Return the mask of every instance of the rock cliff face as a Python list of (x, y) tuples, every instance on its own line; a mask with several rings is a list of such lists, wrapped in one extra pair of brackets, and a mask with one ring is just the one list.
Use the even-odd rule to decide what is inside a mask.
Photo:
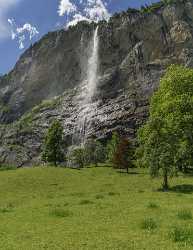
[[(170, 64), (181, 64), (191, 67), (193, 66), (193, 0), (180, 0), (176, 3), (160, 7), (149, 13), (143, 13), (134, 10), (114, 15), (108, 23), (104, 21), (99, 23), (99, 79), (96, 93), (93, 99), (93, 104), (96, 108), (96, 112), (91, 115), (87, 136), (94, 135), (101, 139), (107, 138), (113, 130), (118, 130), (129, 137), (134, 138), (136, 130), (148, 115), (149, 98), (158, 85), (160, 78)], [(82, 22), (66, 31), (62, 30), (48, 34), (30, 48), (23, 54), (13, 70), (7, 75), (0, 78), (0, 162), (19, 166), (38, 163), (43, 136), (51, 121), (56, 118), (62, 122), (67, 143), (70, 145), (80, 108), (77, 98), (83, 80), (86, 74), (86, 62), (88, 58), (88, 50), (91, 38), (96, 25)]]

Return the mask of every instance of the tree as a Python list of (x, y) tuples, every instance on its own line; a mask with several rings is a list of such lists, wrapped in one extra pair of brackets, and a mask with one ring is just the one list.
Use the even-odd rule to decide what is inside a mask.
[(101, 143), (102, 142), (96, 141), (95, 151), (94, 152), (94, 156), (95, 166), (99, 165), (97, 164), (100, 163), (104, 163), (106, 159), (106, 150), (105, 146)]
[(79, 168), (83, 168), (85, 164), (85, 151), (83, 147), (77, 147), (73, 149), (71, 153), (70, 153), (68, 157), (71, 164), (69, 164)]
[(98, 141), (93, 138), (91, 138), (86, 142), (84, 146), (85, 150), (85, 163), (86, 165), (93, 164), (96, 166), (99, 164), (97, 163), (101, 163), (105, 162), (106, 154), (106, 150), (104, 146)]
[(133, 149), (131, 144), (128, 139), (124, 138), (121, 138), (119, 143), (117, 145), (114, 155), (113, 160), (113, 164), (116, 168), (125, 169), (127, 170), (127, 174), (130, 166), (131, 167), (132, 167), (133, 153)]
[(113, 132), (112, 137), (108, 144), (107, 145), (107, 160), (109, 163), (113, 163), (114, 156), (118, 145), (120, 141), (120, 138), (118, 133), (117, 132)]
[(43, 147), (42, 160), (49, 163), (53, 163), (55, 167), (57, 164), (64, 161), (63, 146), (63, 129), (59, 121), (57, 120), (55, 120), (51, 125), (45, 137), (44, 143)]
[(161, 79), (160, 86), (158, 90), (151, 99), (149, 119), (143, 127), (139, 129), (138, 134), (139, 147), (137, 154), (140, 155), (140, 161), (143, 166), (147, 166), (150, 168), (150, 172), (153, 177), (157, 176), (161, 171), (163, 178), (163, 189), (168, 190), (168, 176), (171, 176), (181, 169), (185, 169), (193, 166), (193, 90), (193, 70), (180, 66), (171, 65), (168, 69), (164, 77)]

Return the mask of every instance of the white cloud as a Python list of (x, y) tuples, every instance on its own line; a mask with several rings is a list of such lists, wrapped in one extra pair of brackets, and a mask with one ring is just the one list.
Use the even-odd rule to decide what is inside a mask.
[(110, 16), (110, 14), (107, 9), (106, 4), (103, 0), (79, 0), (79, 4), (76, 4), (72, 2), (69, 1), (71, 0), (60, 0), (59, 8), (58, 12), (60, 17), (61, 16), (66, 16), (67, 20), (67, 22), (66, 26), (68, 27), (76, 24), (80, 21), (84, 20), (89, 21), (93, 21), (98, 22), (98, 21), (103, 19), (108, 20)]
[(21, 1), (19, 0), (0, 0), (0, 39), (8, 38), (10, 35), (10, 29), (7, 22), (7, 15), (8, 11), (12, 8)]
[(12, 40), (17, 40), (19, 47), (19, 49), (23, 49), (25, 48), (24, 44), (27, 38), (28, 39), (31, 41), (35, 36), (39, 34), (39, 32), (35, 26), (33, 26), (29, 23), (27, 23), (20, 27), (17, 27), (17, 26), (14, 19), (8, 19), (8, 22), (11, 26), (11, 34)]
[(73, 4), (68, 0), (61, 0), (59, 5), (58, 12), (59, 16), (64, 16), (62, 15), (66, 14), (70, 15), (69, 14), (77, 11), (77, 9), (75, 5)]

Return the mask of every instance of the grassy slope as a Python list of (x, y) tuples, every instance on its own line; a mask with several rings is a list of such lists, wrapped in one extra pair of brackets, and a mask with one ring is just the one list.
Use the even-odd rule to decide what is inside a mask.
[[(163, 193), (156, 190), (160, 185), (160, 180), (152, 181), (147, 174), (132, 174), (128, 175), (119, 173), (109, 168), (85, 169), (81, 171), (66, 169), (58, 169), (50, 168), (44, 169), (39, 168), (35, 169), (23, 169), (15, 171), (10, 171), (0, 172), (0, 249), (7, 250), (49, 249), (52, 250), (63, 249), (67, 250), (108, 249), (108, 250), (137, 249), (157, 250), (192, 249), (193, 245), (191, 243), (185, 244), (174, 243), (168, 235), (174, 225), (193, 227), (193, 220), (182, 220), (176, 216), (178, 211), (183, 208), (189, 208), (193, 210), (193, 194), (189, 193), (185, 194), (176, 192)], [(144, 218), (153, 217), (158, 227), (152, 231), (145, 230), (141, 227)], [(172, 181), (172, 185), (187, 184), (191, 184), (192, 180), (190, 177), (186, 178), (181, 177)], [(152, 208), (148, 207), (151, 202), (155, 203), (159, 206)]]

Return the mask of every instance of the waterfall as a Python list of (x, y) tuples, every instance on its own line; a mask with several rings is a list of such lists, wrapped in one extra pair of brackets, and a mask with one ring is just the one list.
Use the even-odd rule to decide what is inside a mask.
[(95, 93), (97, 85), (98, 77), (98, 55), (99, 43), (98, 30), (98, 26), (97, 26), (94, 32), (92, 44), (93, 44), (93, 47), (91, 56), (88, 61), (87, 79), (87, 85), (88, 101), (92, 102), (92, 98)]
[(88, 60), (87, 65), (87, 69), (85, 78), (83, 81), (81, 90), (79, 94), (79, 98), (80, 100), (78, 103), (79, 108), (78, 113), (78, 115), (74, 132), (72, 144), (75, 145), (80, 144), (84, 144), (85, 140), (86, 140), (87, 134), (88, 129), (92, 126), (91, 121), (90, 123), (91, 118), (96, 111), (96, 106), (94, 102), (93, 103), (93, 98), (95, 94), (97, 89), (98, 77), (99, 55), (98, 54), (99, 46), (98, 27), (98, 25), (94, 31), (90, 44), (90, 51)]

